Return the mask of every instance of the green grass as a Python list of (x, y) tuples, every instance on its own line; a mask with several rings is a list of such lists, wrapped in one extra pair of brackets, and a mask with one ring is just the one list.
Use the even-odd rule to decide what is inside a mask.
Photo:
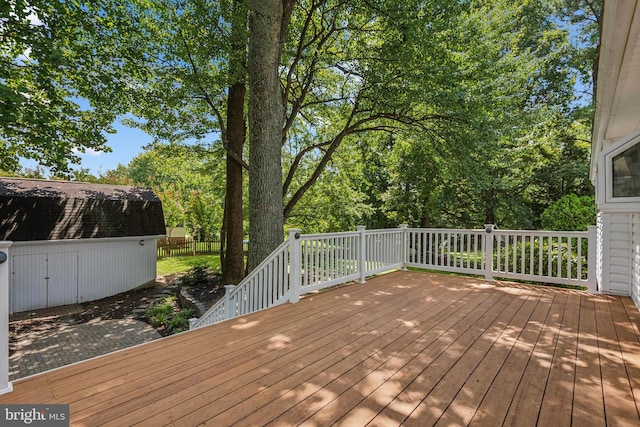
[(219, 255), (198, 255), (196, 256), (180, 256), (165, 258), (157, 261), (157, 275), (160, 276), (187, 271), (197, 265), (205, 265), (215, 270), (221, 267), (220, 259)]

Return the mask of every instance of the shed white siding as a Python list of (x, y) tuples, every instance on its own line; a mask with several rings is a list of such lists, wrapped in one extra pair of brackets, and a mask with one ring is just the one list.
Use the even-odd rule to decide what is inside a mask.
[(26, 242), (15, 242), (12, 248), (12, 261), (10, 265), (10, 313), (40, 308), (95, 300), (130, 290), (155, 280), (156, 274), (156, 236), (138, 237)]

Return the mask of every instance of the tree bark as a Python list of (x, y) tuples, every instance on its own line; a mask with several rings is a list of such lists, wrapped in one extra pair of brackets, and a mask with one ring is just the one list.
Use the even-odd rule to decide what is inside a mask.
[[(227, 154), (226, 161), (226, 173), (225, 234), (226, 240), (222, 279), (224, 284), (238, 284), (244, 277), (245, 270), (244, 265), (244, 256), (243, 241), (244, 237), (243, 218), (243, 166)], [(244, 83), (236, 83), (229, 88), (227, 118), (227, 128), (228, 148), (241, 156), (245, 138), (244, 102), (246, 89)]]
[(490, 190), (485, 190), (484, 195), (485, 211), (485, 215), (484, 224), (496, 224), (495, 206), (496, 190), (494, 189), (488, 189)]
[(248, 69), (249, 73), (249, 193), (250, 238), (248, 260), (248, 271), (252, 270), (276, 248), (284, 240), (284, 228), (281, 155), (283, 109), (278, 68), (280, 55), (280, 45), (283, 17), (283, 0), (251, 0), (250, 4)]
[(224, 258), (222, 260), (223, 284), (237, 284), (245, 277), (244, 254), (243, 244), (244, 236), (243, 211), (243, 168), (242, 159), (244, 143), (246, 138), (246, 127), (244, 110), (245, 106), (246, 84), (247, 73), (246, 69), (247, 25), (247, 0), (234, 0), (232, 24), (230, 39), (229, 64), (229, 90), (227, 99), (226, 152), (226, 186), (224, 224), (226, 241)]

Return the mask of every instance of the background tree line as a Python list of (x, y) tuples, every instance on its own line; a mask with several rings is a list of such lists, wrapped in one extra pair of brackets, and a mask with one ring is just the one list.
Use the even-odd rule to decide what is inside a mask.
[[(403, 221), (413, 226), (474, 228), (491, 221), (503, 228), (583, 228), (585, 219), (545, 215), (549, 208), (583, 212), (575, 204), (592, 206), (588, 169), (594, 71), (601, 2), (561, 0), (474, 1), (362, 0), (243, 0), (19, 1), (0, 7), (1, 66), (0, 165), (6, 174), (39, 174), (19, 169), (19, 157), (37, 159), (56, 178), (152, 186), (162, 199), (167, 225), (186, 223), (194, 233), (221, 233), (226, 246), (223, 268), (230, 284), (244, 275), (242, 239), (250, 237), (249, 268), (253, 267), (282, 240), (284, 227), (300, 227), (306, 232), (345, 230), (362, 223), (371, 228), (394, 226)], [(122, 117), (127, 124), (141, 128), (155, 138), (146, 151), (131, 162), (96, 178), (72, 166), (76, 150), (102, 149), (113, 121)], [(87, 100), (89, 108), (80, 107), (79, 99)]]

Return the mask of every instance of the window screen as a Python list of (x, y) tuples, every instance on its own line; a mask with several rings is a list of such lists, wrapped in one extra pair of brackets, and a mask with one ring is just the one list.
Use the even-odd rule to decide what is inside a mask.
[(640, 197), (640, 144), (636, 144), (623, 152), (612, 159), (613, 167), (613, 197)]

